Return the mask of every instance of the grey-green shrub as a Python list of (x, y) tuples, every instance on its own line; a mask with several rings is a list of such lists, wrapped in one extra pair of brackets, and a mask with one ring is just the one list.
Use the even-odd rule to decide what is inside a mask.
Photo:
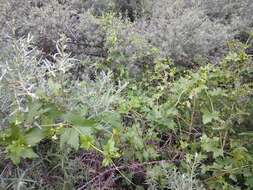
[[(3, 21), (1, 24), (3, 26), (1, 30), (2, 34), (6, 33), (14, 36), (18, 38), (23, 37), (30, 33), (34, 36), (35, 42), (39, 49), (41, 49), (47, 54), (54, 54), (56, 51), (54, 44), (60, 38), (60, 34), (65, 34), (70, 39), (69, 44), (69, 51), (74, 55), (79, 55), (81, 54), (89, 56), (101, 56), (100, 52), (102, 48), (103, 38), (103, 34), (101, 34), (101, 29), (99, 28), (98, 19), (92, 15), (92, 10), (80, 10), (75, 1), (63, 4), (56, 1), (49, 0), (43, 3), (43, 6), (35, 6), (35, 3), (24, 2), (21, 0), (11, 1), (5, 4), (4, 3), (3, 10), (0, 15)], [(82, 0), (78, 2), (82, 5)], [(19, 7), (14, 11), (13, 11), (15, 7)]]
[(161, 56), (166, 58), (167, 57), (173, 58), (176, 63), (187, 65), (192, 64), (197, 56), (207, 57), (212, 56), (210, 53), (216, 49), (222, 50), (227, 40), (232, 38), (232, 33), (229, 31), (230, 27), (210, 20), (205, 14), (200, 5), (196, 3), (188, 5), (186, 1), (158, 1), (154, 3), (150, 20), (141, 20), (136, 25), (138, 31), (150, 41), (155, 46), (161, 51)]
[(142, 35), (135, 27), (135, 23), (131, 23), (130, 21), (126, 20), (123, 21), (118, 18), (111, 15), (107, 15), (104, 22), (105, 22), (106, 38), (105, 46), (108, 53), (107, 60), (109, 63), (111, 68), (114, 69), (121, 68), (119, 67), (123, 66), (127, 67), (131, 75), (136, 77), (136, 76), (140, 75), (143, 70), (145, 65), (152, 64), (155, 59), (159, 56), (159, 50), (154, 45), (150, 44), (146, 38), (142, 36)]
[[(208, 59), (216, 64), (226, 51), (226, 42), (234, 38), (247, 39), (247, 33), (252, 27), (252, 20), (253, 2), (250, 0), (243, 1), (239, 0), (204, 1), (192, 0), (161, 0), (157, 1), (151, 0), (132, 0), (128, 1), (114, 0), (89, 0), (85, 1), (81, 0), (62, 1), (46, 0), (48, 1), (34, 0), (29, 1), (17, 0), (5, 1), (1, 0), (0, 25), (1, 26), (0, 33), (1, 37), (8, 35), (16, 38), (23, 37), (30, 33), (34, 36), (36, 46), (43, 51), (48, 59), (57, 51), (54, 45), (62, 33), (69, 37), (68, 45), (71, 55), (83, 60), (84, 65), (98, 62), (103, 64), (106, 61), (111, 58), (113, 49), (113, 55), (118, 57), (113, 61), (122, 63), (138, 73), (143, 69), (143, 65), (150, 65), (157, 58), (172, 58), (176, 64), (189, 65), (195, 64), (200, 59)], [(110, 30), (105, 30), (103, 20), (104, 15), (115, 11)], [(115, 44), (108, 44), (108, 40), (115, 32), (118, 40)], [(134, 18), (131, 19), (125, 16), (130, 9)], [(155, 49), (159, 51), (159, 55), (153, 54)], [(132, 41), (138, 38), (138, 43)], [(78, 72), (79, 68), (78, 66), (74, 72)], [(115, 63), (111, 66), (119, 65)]]
[[(60, 42), (56, 46), (58, 51), (54, 56), (54, 63), (47, 60), (40, 59), (41, 53), (37, 48), (32, 45), (33, 41), (32, 37), (30, 35), (26, 38), (22, 38), (18, 40), (13, 39), (9, 39), (8, 46), (1, 53), (2, 59), (0, 59), (0, 92), (1, 90), (0, 102), (3, 107), (2, 107), (1, 111), (5, 113), (9, 116), (18, 111), (27, 111), (26, 103), (28, 102), (28, 98), (36, 99), (40, 97), (37, 95), (38, 91), (43, 92), (45, 95), (50, 96), (49, 79), (51, 77), (58, 82), (66, 81), (67, 77), (67, 72), (73, 65), (74, 60), (68, 56), (70, 55), (63, 52), (63, 48), (64, 48)], [(3, 120), (6, 118), (0, 118)]]
[(36, 100), (45, 98), (69, 111), (77, 110), (79, 111), (83, 111), (84, 115), (91, 117), (106, 111), (112, 111), (114, 106), (119, 100), (119, 93), (125, 88), (126, 84), (118, 83), (117, 87), (112, 79), (111, 73), (105, 72), (96, 73), (94, 80), (90, 78), (87, 71), (83, 72), (82, 80), (73, 78), (71, 73), (78, 63), (78, 60), (74, 59), (66, 51), (67, 47), (65, 42), (69, 41), (64, 36), (55, 44), (57, 51), (53, 56), (53, 61), (41, 58), (42, 56), (41, 52), (37, 48), (33, 46), (33, 40), (31, 36), (27, 38), (22, 38), (18, 40), (12, 39), (10, 38), (5, 49), (1, 52), (0, 57), (0, 103), (1, 107), (0, 118), (2, 124), (13, 114), (18, 111), (27, 112), (28, 110), (27, 104), (30, 99)]

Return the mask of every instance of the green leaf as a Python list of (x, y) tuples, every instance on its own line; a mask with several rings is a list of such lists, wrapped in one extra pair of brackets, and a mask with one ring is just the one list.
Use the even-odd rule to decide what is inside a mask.
[(119, 113), (115, 112), (106, 112), (102, 114), (102, 120), (107, 123), (109, 123), (112, 127), (117, 128), (122, 127), (121, 116)]
[(107, 166), (111, 164), (112, 162), (111, 158), (107, 156), (105, 156), (102, 162), (103, 167), (104, 166)]
[(112, 158), (118, 158), (120, 156), (118, 152), (117, 153), (118, 149), (119, 148), (115, 147), (115, 142), (111, 137), (110, 141), (109, 139), (106, 145), (104, 145), (103, 150), (104, 158), (103, 163), (102, 161), (103, 166), (107, 166), (112, 162)]
[(132, 96), (129, 102), (130, 107), (133, 108), (139, 108), (141, 105), (140, 98), (136, 96)]
[(38, 156), (33, 150), (32, 148), (26, 148), (21, 152), (20, 156), (23, 158), (37, 158)]
[(85, 119), (77, 113), (67, 113), (69, 114), (65, 114), (63, 117), (65, 120), (66, 121), (70, 123), (75, 126), (77, 126), (90, 127), (96, 124), (96, 121), (91, 119)]
[(204, 134), (201, 138), (201, 147), (204, 151), (209, 152), (213, 152), (213, 157), (216, 158), (219, 156), (223, 156), (223, 152), (221, 148), (219, 148), (219, 138), (217, 137), (210, 138), (208, 137)]
[(19, 164), (22, 157), (23, 158), (37, 158), (38, 156), (33, 150), (31, 147), (28, 147), (22, 144), (19, 144), (21, 143), (17, 141), (15, 142), (14, 142), (8, 146), (6, 148), (8, 152), (8, 156), (12, 161), (15, 164)]
[(139, 126), (135, 125), (137, 126), (133, 126), (132, 128), (128, 128), (126, 133), (124, 134), (129, 143), (137, 150), (142, 150), (144, 147), (145, 146), (139, 130)]
[(73, 128), (66, 128), (63, 133), (60, 138), (60, 147), (63, 148), (64, 148), (65, 143), (66, 144), (75, 149), (76, 150), (78, 150), (79, 146), (79, 134), (77, 130)]
[(94, 141), (95, 141), (93, 137), (91, 136), (85, 135), (81, 135), (80, 138), (81, 147), (87, 150), (89, 150)]
[(8, 135), (9, 135), (10, 139), (10, 140), (14, 141), (15, 140), (20, 140), (21, 139), (23, 135), (21, 129), (16, 125), (12, 124), (10, 128), (10, 131)]
[(11, 160), (15, 165), (19, 164), (21, 160), (20, 156), (18, 156), (14, 154), (9, 154), (9, 157)]
[(204, 111), (202, 118), (203, 123), (206, 124), (207, 124), (213, 121), (213, 120), (217, 120), (215, 121), (219, 120), (219, 113), (218, 112), (214, 112)]
[(43, 105), (39, 102), (30, 102), (29, 110), (27, 115), (26, 118), (26, 122), (31, 123), (34, 121), (35, 117), (39, 115), (39, 113), (38, 113), (42, 106)]
[(178, 115), (178, 110), (177, 109), (173, 107), (174, 108), (170, 108), (166, 109), (166, 113), (168, 117), (169, 116), (170, 118), (170, 116), (174, 116)]
[(52, 104), (47, 104), (46, 107), (47, 112), (45, 113), (44, 114), (42, 118), (42, 124), (45, 125), (51, 125), (55, 123), (55, 121), (63, 115), (63, 111), (59, 109), (56, 105)]
[(34, 128), (30, 130), (29, 131), (25, 136), (26, 141), (28, 145), (33, 146), (34, 146), (40, 142), (41, 140), (45, 138), (44, 130), (39, 128)]
[(104, 147), (104, 152), (107, 153), (114, 153), (112, 152), (117, 151), (117, 148), (115, 147), (115, 143), (113, 139), (110, 139)]
[(75, 128), (79, 133), (79, 135), (92, 135), (92, 133), (93, 133), (95, 129), (93, 128), (84, 127), (80, 126), (75, 126)]

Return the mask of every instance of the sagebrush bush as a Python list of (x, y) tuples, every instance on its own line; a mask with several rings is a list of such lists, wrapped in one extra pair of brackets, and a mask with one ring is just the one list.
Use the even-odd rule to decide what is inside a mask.
[(161, 51), (161, 57), (170, 57), (176, 61), (174, 62), (184, 65), (192, 65), (196, 57), (201, 56), (205, 58), (215, 57), (221, 57), (215, 54), (222, 54), (222, 50), (227, 40), (232, 38), (233, 34), (229, 26), (210, 20), (205, 14), (201, 6), (197, 3), (187, 3), (187, 1), (157, 1), (153, 6), (151, 19), (147, 20), (140, 20), (136, 25), (137, 30)]
[(1, 105), (8, 105), (2, 108), (6, 114), (10, 114), (9, 110), (10, 111), (14, 111), (11, 107), (15, 107), (20, 110), (25, 110), (24, 103), (26, 102), (25, 97), (30, 96), (34, 98), (34, 94), (36, 89), (40, 83), (44, 83), (46, 75), (46, 68), (40, 67), (40, 63), (37, 59), (39, 52), (35, 49), (30, 46), (31, 40), (30, 36), (26, 39), (21, 39), (17, 41), (13, 41), (9, 40), (11, 44), (5, 49), (4, 56), (1, 60), (0, 68), (1, 80), (0, 88), (1, 90)]
[[(106, 41), (109, 32), (103, 29), (100, 17), (112, 11), (118, 12), (119, 18), (113, 19), (114, 25), (124, 26), (124, 29), (118, 29), (118, 39), (123, 41), (115, 45), (115, 49), (122, 54), (120, 57), (125, 57), (135, 51), (135, 63), (139, 62), (139, 55), (145, 51), (149, 51), (154, 47), (160, 50), (160, 57), (170, 57), (177, 63), (184, 65), (191, 65), (198, 62), (199, 58), (211, 60), (216, 63), (226, 51), (226, 41), (230, 39), (237, 38), (244, 40), (247, 38), (247, 33), (252, 27), (251, 15), (253, 4), (250, 0), (242, 2), (238, 0), (230, 1), (225, 0), (219, 1), (203, 1), (185, 0), (169, 1), (135, 0), (127, 1), (113, 0), (109, 1), (105, 0), (87, 1), (76, 0), (70, 1), (54, 1), (50, 0), (42, 2), (38, 0), (23, 2), (20, 0), (14, 1), (3, 2), (1, 8), (1, 15), (2, 35), (6, 33), (19, 37), (26, 36), (29, 32), (35, 37), (35, 42), (39, 48), (43, 50), (45, 54), (54, 54), (56, 51), (54, 44), (59, 38), (62, 32), (70, 39), (69, 44), (69, 50), (73, 55), (86, 60), (85, 63), (99, 62), (104, 61), (108, 55), (108, 48)], [(140, 42), (137, 46), (130, 38), (138, 38)], [(142, 61), (146, 64), (150, 64), (153, 60), (148, 58)], [(126, 19), (135, 23), (125, 25)], [(134, 68), (138, 68), (138, 65), (133, 64)], [(13, 11), (15, 6), (18, 8)], [(125, 14), (131, 14), (126, 17)], [(129, 67), (133, 66), (132, 62)]]
[(26, 105), (29, 98), (36, 99), (50, 97), (53, 102), (61, 105), (69, 110), (85, 109), (90, 116), (99, 114), (105, 111), (110, 111), (115, 103), (118, 101), (118, 95), (125, 85), (118, 83), (117, 88), (111, 79), (112, 77), (110, 73), (95, 73), (93, 80), (89, 75), (88, 72), (83, 72), (81, 79), (76, 80), (72, 76), (73, 68), (76, 69), (77, 60), (70, 57), (70, 54), (66, 53), (67, 46), (65, 44), (67, 40), (63, 37), (61, 39), (56, 45), (57, 53), (53, 55), (53, 61), (41, 58), (43, 55), (37, 48), (32, 45), (32, 37), (28, 35), (28, 38), (17, 40), (9, 39), (10, 47), (6, 47), (3, 52), (0, 67), (0, 90), (1, 94), (0, 98), (1, 106), (1, 121), (5, 121), (2, 117), (17, 111), (28, 111)]
[[(152, 170), (148, 172), (149, 177), (150, 177), (154, 178), (148, 181), (149, 187), (148, 189), (151, 190), (165, 189), (178, 190), (203, 190), (205, 189), (201, 183), (201, 182), (197, 180), (195, 174), (181, 173), (175, 169), (166, 169), (164, 168), (162, 169), (158, 167), (158, 168), (153, 168), (153, 171)], [(158, 172), (159, 170), (160, 179), (155, 177), (156, 176), (152, 176), (151, 172), (154, 172), (155, 169), (157, 169)]]
[[(75, 5), (75, 3), (60, 3), (57, 1), (49, 1), (43, 2), (41, 6), (33, 6), (34, 4), (28, 2), (22, 3), (22, 1), (9, 1), (4, 7), (4, 11), (1, 15), (3, 18), (3, 25), (2, 32), (12, 35), (14, 34), (17, 38), (23, 37), (30, 33), (34, 36), (34, 40), (39, 49), (40, 49), (47, 55), (57, 53), (54, 44), (60, 38), (60, 34), (64, 34), (71, 40), (67, 43), (71, 44), (69, 51), (74, 55), (78, 55), (82, 54), (88, 56), (102, 57), (104, 53), (100, 53), (103, 47), (103, 34), (99, 26), (99, 21), (88, 11), (80, 11)], [(14, 7), (18, 7), (17, 11), (12, 11)], [(12, 12), (12, 15), (7, 13)]]
[(77, 110), (83, 112), (83, 114), (87, 116), (92, 117), (96, 116), (105, 112), (113, 111), (113, 107), (119, 103), (120, 97), (120, 92), (125, 88), (126, 84), (118, 84), (116, 89), (114, 82), (112, 80), (112, 73), (101, 73), (96, 75), (96, 80), (91, 80), (88, 75), (80, 82), (74, 82), (71, 88), (71, 94), (68, 102), (70, 110)]

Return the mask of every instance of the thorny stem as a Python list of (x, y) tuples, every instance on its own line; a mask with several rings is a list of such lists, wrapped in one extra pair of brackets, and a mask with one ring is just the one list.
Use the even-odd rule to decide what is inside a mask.
[(214, 112), (214, 108), (213, 103), (210, 96), (209, 95), (206, 89), (205, 90), (206, 94), (209, 100), (211, 106), (212, 112)]
[[(196, 98), (194, 94), (193, 96), (193, 105), (191, 117), (189, 128), (189, 133), (191, 134), (193, 126), (194, 119), (195, 113), (196, 102)], [(192, 136), (189, 136), (189, 141), (191, 137)]]
[(137, 185), (135, 184), (121, 172), (115, 164), (113, 161), (113, 165), (117, 172), (118, 171), (119, 172), (121, 176), (125, 178), (129, 183), (135, 186)]
[(175, 107), (179, 104), (181, 97), (185, 92), (187, 90), (183, 90), (185, 91), (182, 91), (178, 98), (178, 99), (174, 106)]
[(102, 154), (104, 154), (104, 152), (91, 143), (90, 142), (90, 146)]

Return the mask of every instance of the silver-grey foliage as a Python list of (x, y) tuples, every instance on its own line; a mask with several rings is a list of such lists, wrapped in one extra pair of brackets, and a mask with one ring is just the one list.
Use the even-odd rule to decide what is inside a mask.
[[(161, 171), (165, 173), (167, 182), (166, 185), (166, 189), (177, 190), (203, 190), (205, 189), (197, 179), (191, 177), (191, 175), (186, 173), (182, 173), (175, 170), (177, 169), (170, 169), (172, 170), (167, 170)], [(154, 183), (150, 185), (149, 190), (155, 190), (160, 189), (159, 185)]]
[[(128, 19), (134, 23), (124, 26), (123, 30), (117, 26), (117, 35), (119, 40), (113, 48), (116, 52), (121, 52), (116, 61), (125, 62), (120, 59), (130, 56), (129, 67), (139, 68), (139, 65), (148, 64), (152, 63), (154, 54), (150, 57), (150, 49), (156, 47), (160, 52), (159, 58), (171, 57), (177, 63), (185, 65), (190, 65), (197, 62), (200, 57), (216, 62), (224, 54), (227, 40), (235, 38), (242, 40), (247, 37), (246, 33), (252, 29), (253, 24), (252, 20), (253, 4), (252, 0), (200, 0), (131, 0), (127, 1), (115, 0), (72, 0), (68, 1), (54, 0), (32, 0), (28, 1), (18, 0), (12, 0), (8, 1), (0, 0), (0, 34), (2, 38), (6, 33), (17, 38), (25, 36), (29, 33), (33, 35), (37, 46), (47, 55), (57, 53), (54, 44), (60, 38), (60, 34), (63, 33), (70, 39), (68, 47), (68, 51), (74, 56), (84, 59), (88, 63), (106, 60), (110, 54), (107, 41), (109, 33), (104, 28), (100, 18), (104, 15), (111, 11), (120, 12), (116, 16), (121, 15), (123, 19), (119, 18), (113, 21), (114, 25), (125, 25), (126, 13), (133, 12)], [(139, 44), (133, 43), (132, 38), (139, 38)]]
[(155, 172), (151, 171), (153, 170), (147, 172), (148, 176), (148, 178), (147, 183), (149, 187), (148, 189), (151, 190), (163, 189), (178, 190), (205, 190), (204, 186), (203, 185), (199, 179), (198, 181), (197, 174), (197, 169), (200, 164), (200, 155), (196, 153), (194, 157), (192, 156), (193, 157), (186, 155), (185, 159), (187, 167), (189, 171), (183, 173), (174, 168), (167, 167), (166, 164), (161, 164), (161, 166), (155, 166), (154, 170)]
[(71, 58), (69, 53), (66, 53), (67, 46), (65, 44), (68, 40), (63, 35), (56, 45), (57, 52), (53, 56), (53, 61), (42, 59), (41, 51), (32, 45), (33, 41), (31, 35), (26, 38), (22, 38), (17, 41), (10, 38), (9, 45), (0, 53), (4, 56), (0, 59), (0, 107), (1, 105), (0, 120), (3, 125), (5, 120), (14, 113), (18, 111), (24, 112), (28, 111), (27, 102), (31, 99), (49, 98), (51, 102), (62, 106), (69, 111), (76, 110), (87, 111), (85, 114), (92, 116), (99, 114), (105, 111), (110, 111), (113, 109), (113, 105), (117, 103), (120, 92), (124, 89), (125, 85), (117, 85), (117, 88), (111, 78), (110, 73), (106, 73), (96, 74), (96, 80), (91, 80), (88, 75), (89, 74), (83, 76), (82, 81), (78, 80), (73, 80), (71, 71), (78, 62), (76, 59)]
[[(59, 45), (57, 45), (58, 52), (54, 56), (55, 63), (40, 59), (41, 55), (40, 51), (32, 45), (32, 38), (29, 34), (27, 38), (22, 38), (18, 40), (13, 39), (9, 38), (9, 46), (3, 50), (5, 50), (2, 58), (0, 61), (0, 92), (1, 90), (0, 102), (2, 107), (0, 111), (10, 116), (13, 112), (20, 111), (26, 111), (26, 104), (28, 100), (28, 97), (34, 99), (38, 98), (37, 94), (40, 90), (47, 94), (48, 88), (48, 82), (47, 78), (52, 77), (59, 81), (63, 81), (65, 77), (65, 73), (71, 68), (72, 64), (72, 60), (68, 55), (64, 53)], [(2, 122), (5, 118), (1, 118)]]
[(230, 31), (231, 27), (220, 23), (216, 21), (211, 21), (205, 13), (201, 6), (198, 2), (180, 1), (169, 1), (161, 0), (154, 3), (150, 20), (144, 20), (137, 23), (137, 27), (140, 27), (139, 31), (157, 47), (160, 49), (162, 57), (172, 57), (177, 63), (190, 64), (199, 56), (206, 57), (216, 57), (215, 53), (219, 50), (222, 50), (227, 40), (231, 39), (233, 36), (233, 31)]

